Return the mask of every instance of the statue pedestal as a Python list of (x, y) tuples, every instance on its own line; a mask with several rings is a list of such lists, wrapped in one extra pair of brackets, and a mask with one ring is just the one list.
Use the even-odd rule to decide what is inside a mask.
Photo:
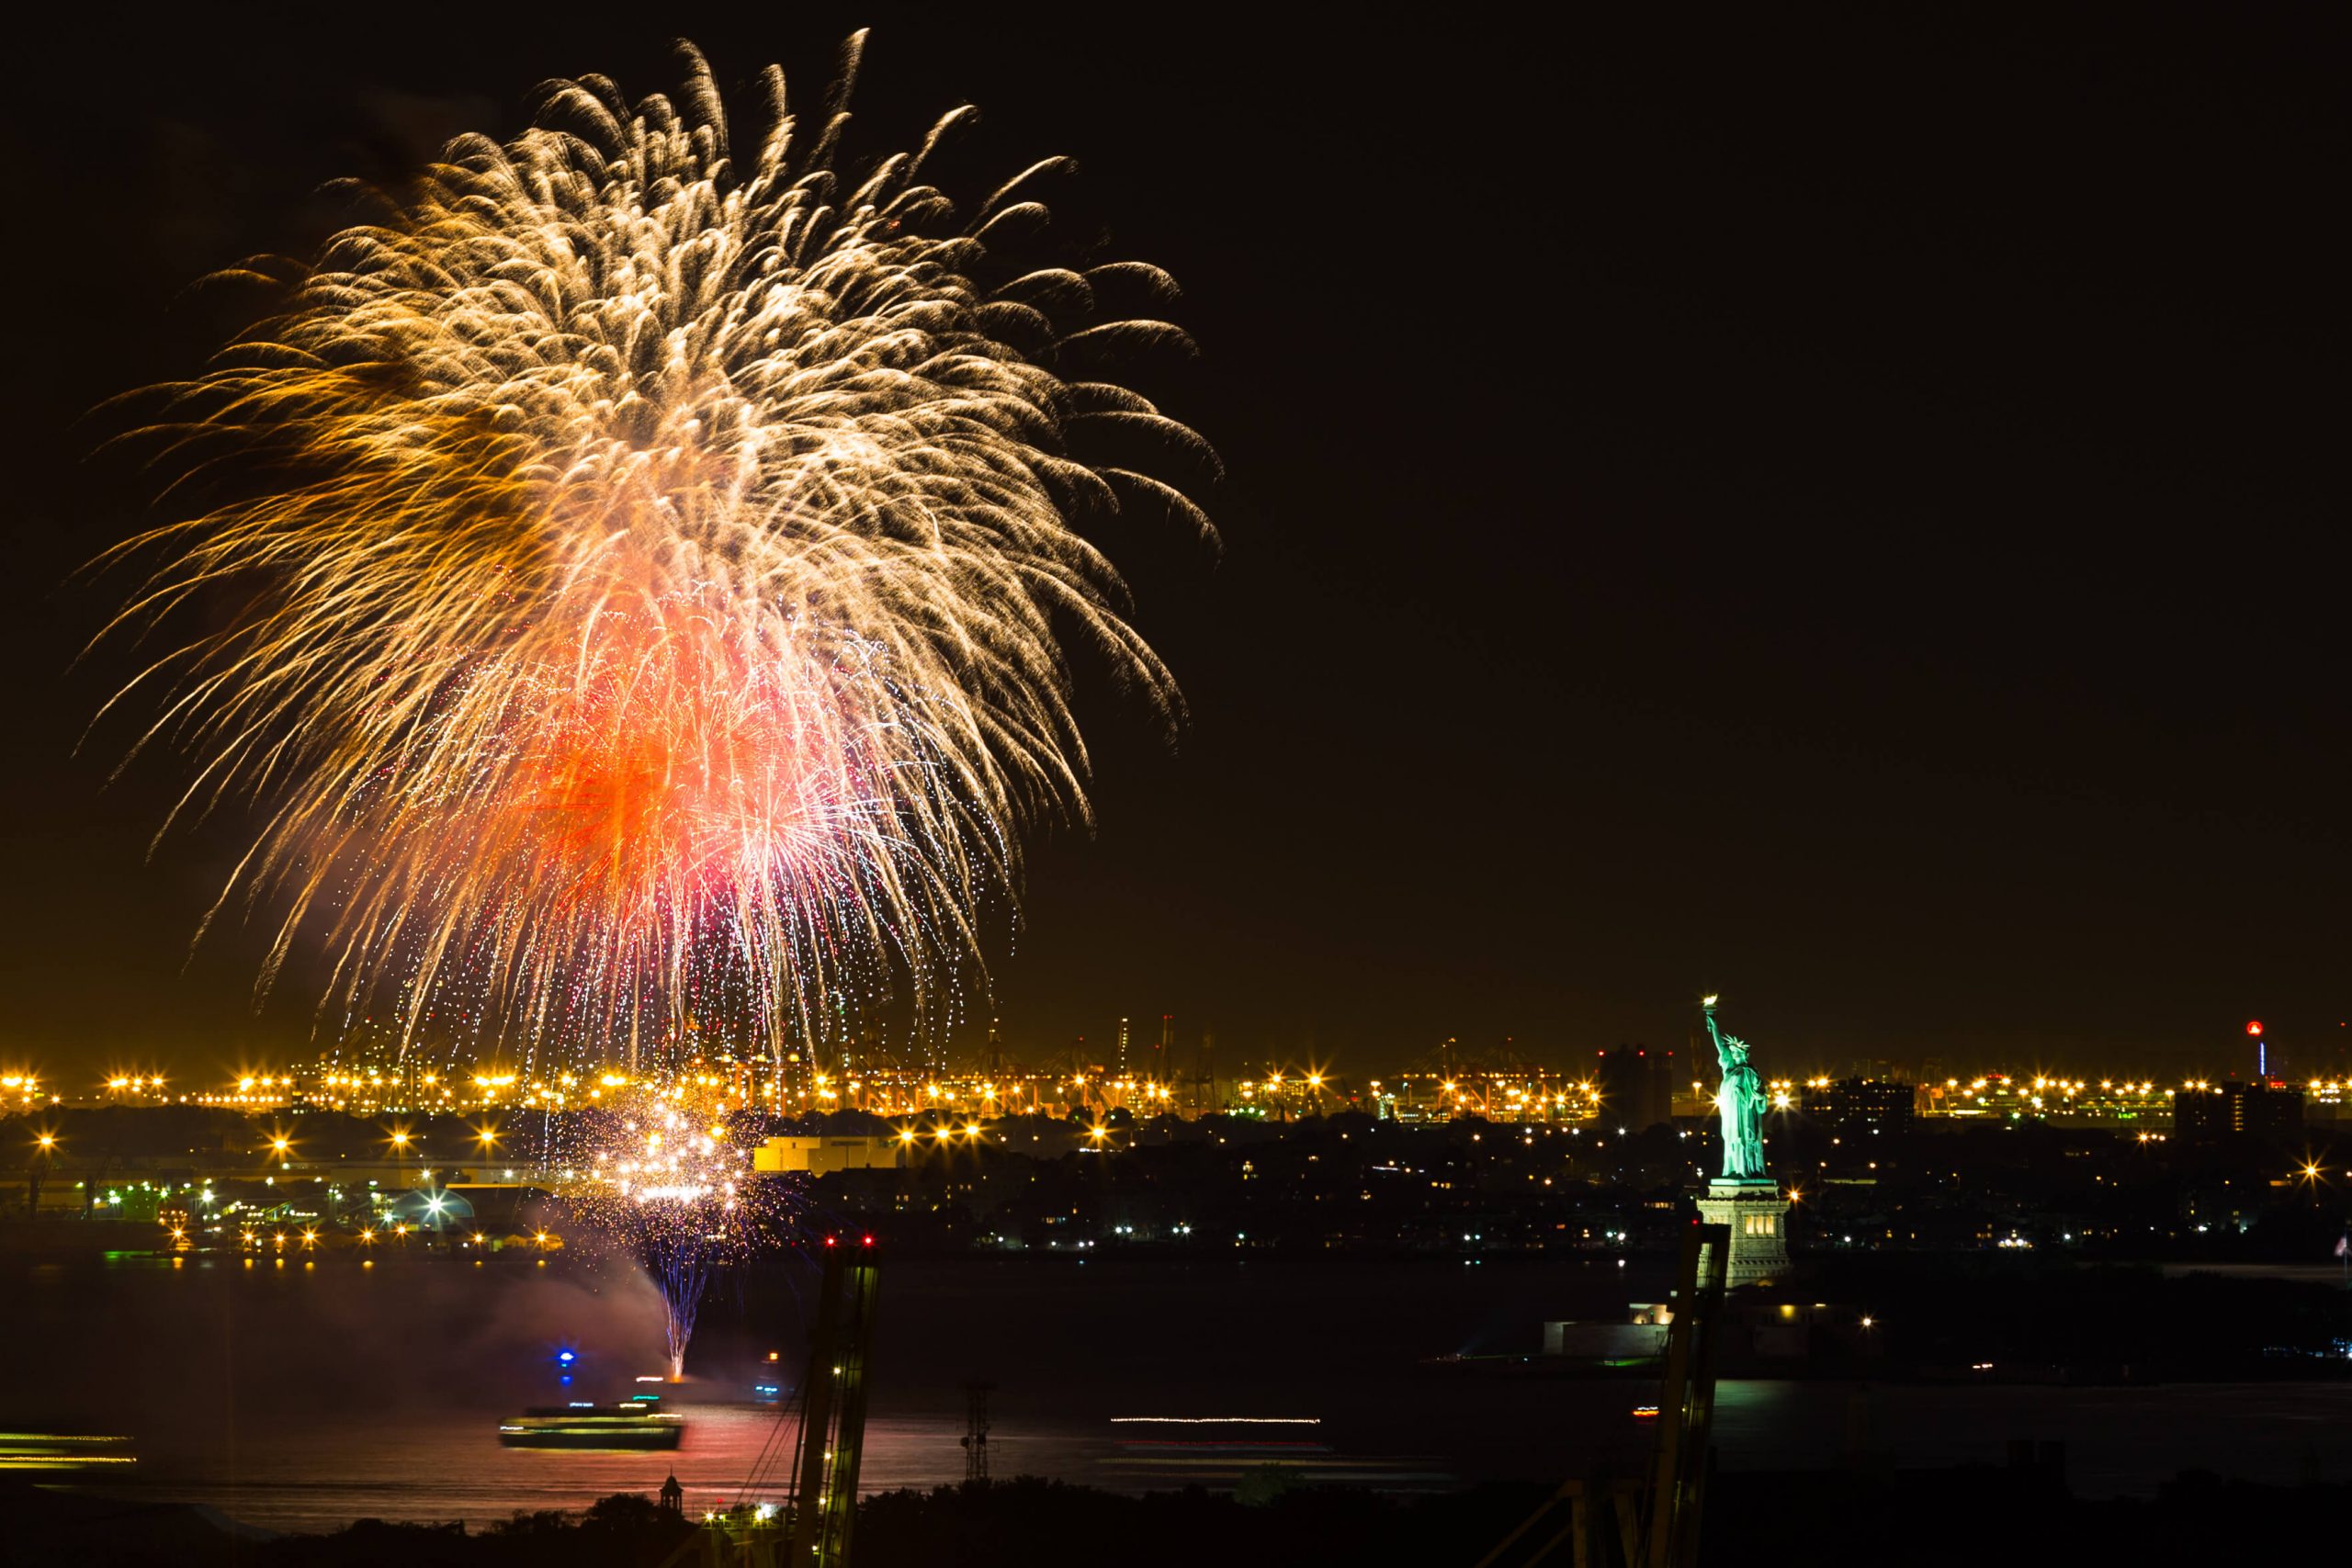
[(1785, 1243), (1785, 1222), (1789, 1207), (1775, 1180), (1767, 1178), (1747, 1179), (1715, 1179), (1696, 1203), (1705, 1223), (1727, 1226), (1731, 1242), (1725, 1281), (1728, 1288), (1769, 1282), (1787, 1276), (1791, 1267)]

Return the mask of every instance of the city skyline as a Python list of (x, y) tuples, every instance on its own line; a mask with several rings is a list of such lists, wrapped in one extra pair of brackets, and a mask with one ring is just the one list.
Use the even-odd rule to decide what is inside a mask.
[[(1673, 1046), (1634, 1042), (1550, 1048), (1511, 1038), (1484, 1045), (1450, 1037), (1416, 1057), (1387, 1065), (1352, 1063), (1344, 1048), (1255, 1055), (1220, 1048), (1212, 1032), (1181, 1035), (1172, 1015), (1161, 1020), (1167, 1032), (1121, 1053), (1117, 1032), (1035, 1043), (994, 1026), (978, 1049), (924, 1054), (872, 1039), (816, 1061), (775, 1062), (761, 1053), (695, 1037), (649, 1052), (646, 1075), (713, 1073), (772, 1087), (807, 1111), (812, 1090), (859, 1079), (902, 1086), (1057, 1083), (1076, 1077), (1155, 1092), (1172, 1089), (1182, 1111), (1200, 1115), (1229, 1105), (1233, 1088), (1270, 1078), (1314, 1088), (1318, 1110), (1370, 1109), (1383, 1083), (1458, 1077), (1498, 1083), (1525, 1077), (1605, 1088), (1610, 1097), (1645, 1103), (1702, 1093), (1711, 1071), (1699, 1037)], [(243, 1104), (278, 1105), (298, 1100), (329, 1110), (346, 1098), (334, 1085), (442, 1086), (447, 1091), (492, 1086), (481, 1105), (514, 1099), (504, 1085), (628, 1083), (629, 1074), (568, 1066), (560, 1054), (455, 1049), (401, 1051), (380, 1041), (374, 1049), (354, 1044), (312, 1055), (247, 1054), (234, 1058), (179, 1063), (120, 1054), (93, 1075), (29, 1059), (0, 1059), (0, 1108), (36, 1109), (48, 1103)], [(1771, 1081), (1781, 1087), (1853, 1081), (1951, 1087), (2055, 1083), (2059, 1090), (2141, 1085), (2144, 1093), (2232, 1081), (2335, 1090), (2352, 1079), (2352, 1041), (2321, 1042), (2291, 1052), (2248, 1022), (2231, 1042), (2180, 1075), (2137, 1058), (2050, 1060), (1974, 1056), (1847, 1055), (1775, 1048)], [(853, 1098), (834, 1094), (832, 1109), (847, 1108)]]

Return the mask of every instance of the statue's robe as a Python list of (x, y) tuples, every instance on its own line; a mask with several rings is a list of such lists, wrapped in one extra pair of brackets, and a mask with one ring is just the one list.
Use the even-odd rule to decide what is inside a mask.
[(1723, 1174), (1727, 1179), (1752, 1179), (1765, 1176), (1761, 1134), (1761, 1119), (1765, 1099), (1762, 1082), (1752, 1066), (1743, 1062), (1726, 1067), (1718, 1098), (1724, 1153)]

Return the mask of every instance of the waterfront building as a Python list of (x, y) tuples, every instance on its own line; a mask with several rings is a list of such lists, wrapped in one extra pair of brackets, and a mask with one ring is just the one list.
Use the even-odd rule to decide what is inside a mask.
[(1841, 1136), (1907, 1134), (1915, 1128), (1917, 1090), (1908, 1083), (1862, 1078), (1833, 1080), (1815, 1077), (1805, 1084), (1799, 1102), (1804, 1114), (1834, 1134)]
[(771, 1174), (799, 1173), (822, 1175), (844, 1170), (899, 1168), (905, 1164), (907, 1142), (896, 1137), (865, 1136), (777, 1136), (767, 1138), (753, 1153), (753, 1171)]
[(1672, 1051), (1623, 1045), (1600, 1055), (1597, 1080), (1600, 1090), (1600, 1117), (1602, 1124), (1627, 1133), (1638, 1133), (1672, 1119), (1675, 1062)]
[(2175, 1100), (2176, 1135), (2185, 1142), (2211, 1144), (2238, 1135), (2270, 1144), (2285, 1144), (2301, 1136), (2304, 1122), (2304, 1089), (2273, 1080), (2248, 1083), (2233, 1081), (2201, 1085), (2181, 1091)]

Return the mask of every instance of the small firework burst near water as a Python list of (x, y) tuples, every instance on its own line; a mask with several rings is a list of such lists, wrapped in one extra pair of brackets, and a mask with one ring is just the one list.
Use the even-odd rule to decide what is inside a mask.
[(1029, 265), (1050, 158), (963, 210), (922, 178), (926, 161), (968, 109), (945, 115), (917, 147), (844, 174), (835, 161), (862, 37), (817, 116), (797, 115), (778, 68), (760, 79), (764, 125), (739, 140), (703, 59), (687, 49), (685, 91), (631, 102), (602, 76), (549, 85), (537, 124), (507, 144), (464, 137), (374, 221), (335, 236), (313, 265), (254, 264), (284, 304), (193, 380), (155, 389), (139, 433), (172, 473), (182, 518), (124, 547), (161, 560), (117, 625), (201, 627), (133, 684), (172, 693), (149, 731), (197, 754), (187, 810), (235, 796), (261, 802), (266, 825), (223, 895), (275, 893), (285, 911), (265, 984), (305, 932), (322, 938), (334, 967), (327, 998), (356, 1012), (387, 1005), (409, 1038), (424, 1020), (593, 1058), (629, 1060), (690, 1016), (770, 1048), (841, 1034), (905, 984), (919, 1019), (951, 1002), (989, 900), (1012, 895), (1023, 826), (1039, 816), (1085, 817), (1086, 753), (1072, 716), (1067, 643), (1093, 648), (1122, 683), (1172, 716), (1170, 677), (1127, 619), (1123, 582), (1081, 525), (1122, 506), (1208, 528), (1182, 485), (1215, 473), (1200, 439), (1105, 371), (1125, 347), (1184, 342), (1151, 312), (1174, 286), (1150, 265)]
[(646, 1269), (664, 1298), (666, 1347), (671, 1379), (681, 1378), (697, 1313), (718, 1263), (748, 1254), (761, 1238), (771, 1187), (752, 1175), (749, 1152), (731, 1137), (727, 1123), (699, 1117), (659, 1091), (644, 1089), (608, 1110), (580, 1117), (575, 1130), (582, 1144), (563, 1194), (596, 1229)]

